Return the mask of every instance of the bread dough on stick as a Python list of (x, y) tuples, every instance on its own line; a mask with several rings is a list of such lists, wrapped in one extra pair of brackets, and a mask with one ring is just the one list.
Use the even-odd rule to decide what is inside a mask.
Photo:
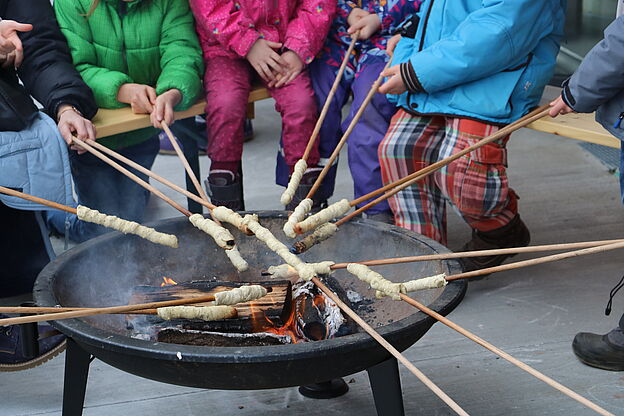
[(332, 236), (338, 231), (338, 227), (333, 223), (325, 223), (317, 228), (313, 233), (307, 236), (301, 240), (293, 244), (293, 247), (297, 254), (303, 253), (315, 245), (330, 238)]
[(281, 196), (280, 201), (282, 205), (288, 205), (292, 200), (296, 192), (296, 190), (308, 166), (306, 160), (300, 159), (295, 165), (290, 179), (287, 187)]
[(243, 218), (236, 212), (224, 206), (219, 206), (211, 211), (211, 215), (219, 221), (228, 223), (233, 225), (240, 230), (242, 227)]
[[(282, 279), (288, 279), (293, 278), (299, 276), (296, 269), (292, 267), (287, 264), (283, 264), (278, 266), (270, 266), (267, 271), (271, 274), (271, 278)], [(325, 262), (313, 263), (309, 263), (314, 269), (317, 274), (331, 274), (331, 266), (336, 263), (332, 261), (323, 261)]]
[(230, 306), (175, 306), (171, 307), (157, 308), (157, 313), (159, 317), (165, 320), (180, 319), (198, 319), (206, 321), (211, 321), (234, 318), (238, 317), (236, 309)]
[(252, 301), (264, 297), (268, 293), (267, 289), (259, 285), (246, 285), (248, 286), (243, 286), (230, 290), (215, 293), (215, 305), (233, 305)]
[(388, 296), (395, 300), (400, 300), (400, 294), (403, 286), (399, 283), (394, 283), (386, 279), (380, 274), (361, 264), (353, 263), (347, 264), (347, 270), (361, 280), (369, 284), (372, 288), (376, 290), (376, 297)]
[(313, 215), (312, 215), (296, 225), (297, 231), (301, 233), (304, 233), (310, 230), (315, 229), (321, 225), (348, 212), (351, 208), (350, 203), (346, 198), (337, 202)]
[(201, 214), (194, 214), (189, 217), (189, 221), (197, 228), (210, 235), (214, 240), (218, 246), (227, 250), (232, 249), (234, 245), (234, 238), (228, 230), (209, 219), (204, 218)]
[(284, 225), (283, 230), (286, 235), (291, 238), (295, 238), (297, 235), (294, 229), (295, 224), (299, 223), (304, 219), (306, 215), (311, 209), (313, 205), (313, 199), (306, 198), (297, 206)]
[(242, 272), (248, 270), (249, 266), (245, 259), (241, 255), (237, 247), (235, 246), (229, 250), (225, 250), (225, 253), (238, 272)]
[(77, 205), (77, 217), (81, 220), (93, 223), (119, 231), (125, 234), (133, 234), (152, 242), (174, 248), (178, 248), (178, 240), (176, 236), (159, 232), (152, 228), (146, 227), (141, 225), (136, 222), (125, 220), (114, 216), (103, 214), (96, 210), (91, 209), (81, 205)]
[(446, 279), (446, 274), (440, 274), (422, 278), (413, 280), (406, 282), (401, 283), (402, 288), (401, 293), (406, 294), (414, 291), (431, 289), (445, 287), (448, 283)]

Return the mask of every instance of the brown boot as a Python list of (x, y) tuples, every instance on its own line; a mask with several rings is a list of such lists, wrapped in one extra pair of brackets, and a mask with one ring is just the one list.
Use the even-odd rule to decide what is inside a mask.
[[(486, 232), (482, 232), (477, 230), (473, 230), (471, 240), (463, 246), (462, 251), (470, 251), (495, 249), (527, 246), (530, 242), (530, 231), (517, 214), (508, 224), (500, 228)], [(486, 256), (461, 258), (460, 261), (465, 272), (497, 266), (501, 264), (508, 258), (514, 256), (513, 253), (508, 255)], [(476, 280), (486, 276), (486, 274), (475, 279)]]

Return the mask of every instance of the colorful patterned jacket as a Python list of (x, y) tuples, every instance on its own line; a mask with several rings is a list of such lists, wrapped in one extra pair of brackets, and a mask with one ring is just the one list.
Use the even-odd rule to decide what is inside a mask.
[(336, 2), (331, 0), (190, 0), (191, 7), (195, 15), (197, 30), (206, 60), (214, 56), (245, 57), (257, 39), (264, 38), (270, 41), (283, 43), (284, 47), (294, 51), (306, 63), (310, 63), (322, 47), (336, 10)]
[(351, 37), (347, 32), (349, 25), (347, 21), (349, 15), (354, 8), (360, 8), (380, 17), (381, 27), (370, 39), (356, 43), (356, 56), (348, 63), (348, 69), (345, 73), (346, 78), (352, 77), (358, 63), (363, 65), (368, 55), (377, 55), (386, 58), (385, 50), (387, 41), (398, 26), (408, 17), (418, 11), (422, 0), (360, 0), (356, 1), (346, 0), (339, 0), (337, 13), (322, 51), (322, 61), (334, 67), (338, 68), (351, 41)]

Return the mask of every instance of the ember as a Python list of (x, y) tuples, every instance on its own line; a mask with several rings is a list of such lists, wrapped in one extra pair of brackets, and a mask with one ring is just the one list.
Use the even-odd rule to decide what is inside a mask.
[(163, 281), (160, 285), (160, 287), (164, 287), (168, 286), (177, 285), (177, 282), (170, 278), (163, 276)]

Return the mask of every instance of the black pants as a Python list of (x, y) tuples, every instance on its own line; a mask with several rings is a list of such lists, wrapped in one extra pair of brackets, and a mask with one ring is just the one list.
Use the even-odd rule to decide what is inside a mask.
[(34, 212), (17, 210), (8, 207), (0, 202), (0, 297), (7, 297), (32, 292), (34, 282), (39, 273), (50, 260), (40, 225)]

